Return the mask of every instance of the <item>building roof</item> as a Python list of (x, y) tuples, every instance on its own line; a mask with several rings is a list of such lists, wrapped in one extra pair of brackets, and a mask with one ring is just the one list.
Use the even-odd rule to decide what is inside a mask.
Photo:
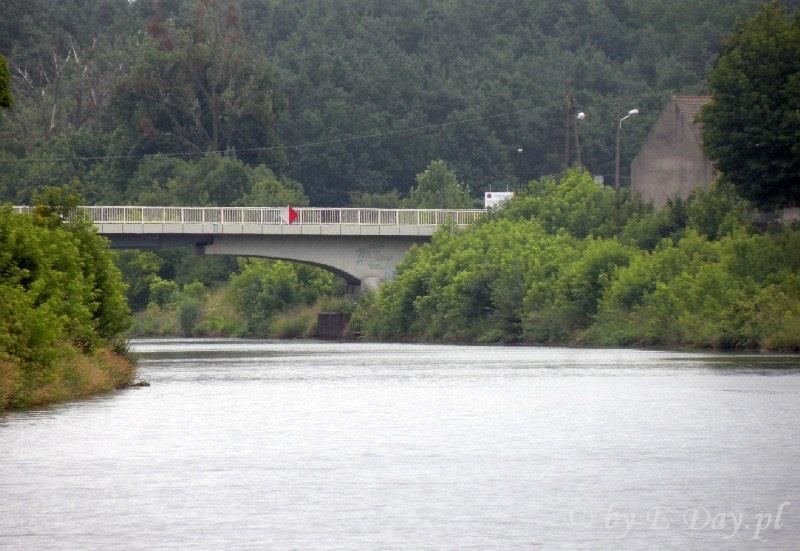
[(711, 96), (672, 96), (672, 100), (678, 109), (685, 117), (687, 121), (691, 123), (691, 128), (698, 144), (702, 144), (702, 125), (694, 119), (700, 111), (701, 107), (711, 101)]

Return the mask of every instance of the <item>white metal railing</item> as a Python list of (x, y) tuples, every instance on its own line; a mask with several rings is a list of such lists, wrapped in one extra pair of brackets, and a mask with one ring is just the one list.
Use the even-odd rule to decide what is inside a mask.
[[(83, 206), (76, 209), (94, 223), (123, 224), (208, 224), (289, 224), (289, 207), (171, 207), (131, 206)], [(385, 209), (363, 208), (318, 208), (292, 207), (296, 217), (292, 224), (338, 225), (345, 224), (361, 225), (416, 226), (440, 225), (448, 222), (457, 225), (469, 225), (486, 212), (480, 209), (461, 210), (457, 209)], [(31, 207), (13, 207), (18, 212), (29, 212)]]

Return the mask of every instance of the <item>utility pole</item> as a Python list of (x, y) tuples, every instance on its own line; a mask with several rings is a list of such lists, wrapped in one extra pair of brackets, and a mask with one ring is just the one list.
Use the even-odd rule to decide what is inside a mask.
[(581, 111), (576, 116), (573, 122), (574, 126), (575, 141), (576, 151), (576, 159), (578, 168), (583, 168), (582, 162), (580, 141), (579, 136), (579, 128), (580, 121), (584, 120), (586, 116), (585, 112)]
[(565, 127), (564, 134), (565, 138), (564, 147), (564, 169), (569, 169), (571, 162), (571, 126), (573, 123), (572, 119), (573, 107), (573, 96), (568, 93), (565, 97)]
[(621, 137), (622, 119), (618, 123), (616, 135), (616, 142), (615, 165), (615, 172), (614, 187), (618, 194), (619, 191), (620, 183), (621, 152)]

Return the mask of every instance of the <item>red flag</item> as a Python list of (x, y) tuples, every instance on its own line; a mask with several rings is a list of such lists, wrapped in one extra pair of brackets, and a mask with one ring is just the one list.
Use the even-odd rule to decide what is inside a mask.
[(299, 213), (290, 206), (288, 206), (288, 224), (291, 224), (297, 221), (298, 217), (299, 217)]

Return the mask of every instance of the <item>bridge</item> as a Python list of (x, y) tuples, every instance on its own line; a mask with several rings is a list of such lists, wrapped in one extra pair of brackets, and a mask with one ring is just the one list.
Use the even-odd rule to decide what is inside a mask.
[(295, 261), (318, 266), (339, 275), (354, 288), (375, 288), (382, 281), (392, 278), (396, 267), (411, 246), (429, 240), (440, 225), (447, 223), (461, 227), (469, 225), (484, 214), (484, 210), (387, 209), (361, 208), (222, 207), (85, 206), (76, 208), (76, 213), (92, 221), (100, 234), (110, 239), (112, 248), (156, 249), (188, 245), (194, 246), (199, 254), (246, 256)]

